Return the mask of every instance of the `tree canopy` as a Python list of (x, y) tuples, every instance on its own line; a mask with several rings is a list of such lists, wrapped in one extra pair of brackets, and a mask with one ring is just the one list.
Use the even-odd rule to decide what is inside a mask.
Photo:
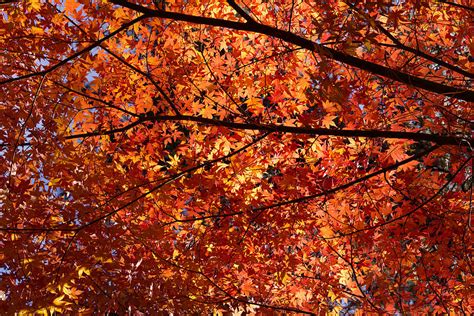
[(472, 314), (472, 186), (474, 30), (474, 9), (467, 0), (439, 1), (413, 0), (307, 0), (153, 0), (28, 0), (0, 2), (0, 311), (7, 314), (160, 314), (285, 313), (346, 315), (367, 313), (390, 314)]

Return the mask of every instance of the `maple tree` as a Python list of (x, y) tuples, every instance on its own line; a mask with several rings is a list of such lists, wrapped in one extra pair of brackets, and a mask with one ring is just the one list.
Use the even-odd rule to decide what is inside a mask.
[(291, 0), (225, 1), (27, 0), (2, 2), (0, 6), (0, 97), (0, 305), (2, 313), (179, 313), (284, 313), (321, 314), (394, 313), (472, 314), (472, 281), (472, 102), (474, 10), (467, 1), (350, 1), (346, 0), (302, 1)]

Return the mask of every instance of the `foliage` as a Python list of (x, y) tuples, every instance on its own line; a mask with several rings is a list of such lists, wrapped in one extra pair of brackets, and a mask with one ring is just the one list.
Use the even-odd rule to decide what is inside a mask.
[(0, 304), (2, 313), (138, 313), (247, 313), (294, 312), (309, 314), (350, 314), (368, 312), (394, 314), (472, 314), (469, 303), (472, 281), (472, 147), (473, 9), (466, 1), (297, 0), (215, 1), (29, 0), (1, 4), (0, 47), (0, 178)]

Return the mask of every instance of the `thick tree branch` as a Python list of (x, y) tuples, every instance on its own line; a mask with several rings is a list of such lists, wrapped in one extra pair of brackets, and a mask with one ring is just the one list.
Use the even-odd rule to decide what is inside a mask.
[[(251, 123), (239, 123), (192, 116), (183, 115), (181, 116), (156, 116), (153, 120), (160, 121), (191, 121), (207, 125), (222, 126), (232, 129), (247, 130), (256, 130), (261, 131), (311, 135), (324, 136), (356, 137), (377, 138), (385, 138), (404, 139), (418, 141), (429, 141), (441, 145), (461, 145), (466, 139), (462, 137), (454, 136), (446, 136), (434, 134), (416, 133), (412, 132), (392, 131), (368, 130), (350, 130), (304, 127), (300, 127), (280, 125), (270, 125)], [(472, 140), (467, 139), (470, 144)]]
[(467, 10), (473, 12), (474, 12), (474, 7), (470, 6), (468, 6), (460, 4), (450, 1), (442, 0), (438, 0), (439, 2), (450, 5)]
[(228, 4), (241, 16), (248, 22), (246, 23), (256, 23), (256, 21), (246, 12), (233, 0), (227, 0)]
[(334, 136), (356, 138), (360, 137), (371, 138), (404, 139), (416, 141), (426, 141), (433, 142), (440, 145), (467, 145), (472, 143), (472, 139), (467, 139), (463, 137), (453, 136), (446, 136), (435, 134), (395, 131), (367, 130), (351, 130), (319, 128), (278, 125), (271, 125), (251, 123), (240, 123), (206, 118), (186, 115), (179, 115), (177, 116), (165, 116), (145, 117), (123, 127), (110, 130), (70, 135), (65, 137), (65, 139), (73, 139), (113, 134), (123, 132), (148, 121), (162, 122), (171, 121), (181, 121), (194, 122), (206, 125), (220, 126), (232, 129), (243, 130), (249, 130), (295, 134), (300, 134), (320, 136)]
[(20, 2), (20, 0), (1, 0), (0, 2), (0, 6), (3, 5), (9, 4), (16, 3)]
[(438, 83), (421, 78), (393, 69), (358, 58), (314, 42), (287, 31), (279, 29), (258, 23), (245, 23), (219, 19), (196, 16), (174, 12), (155, 10), (122, 0), (109, 0), (113, 3), (142, 13), (150, 17), (156, 17), (192, 23), (226, 28), (263, 34), (271, 37), (278, 38), (286, 42), (302, 47), (331, 59), (369, 72), (376, 75), (380, 76), (415, 87), (429, 91), (433, 93), (448, 96), (457, 99), (474, 102), (474, 91), (462, 88), (454, 87)]
[[(417, 133), (413, 132), (393, 131), (371, 130), (351, 130), (303, 127), (280, 125), (271, 125), (251, 123), (240, 123), (206, 118), (186, 115), (178, 115), (176, 116), (166, 116), (142, 117), (135, 121), (125, 126), (109, 130), (102, 130), (85, 133), (69, 135), (64, 137), (66, 139), (77, 139), (89, 137), (104, 136), (124, 132), (146, 122), (156, 122), (179, 121), (199, 123), (205, 125), (227, 127), (225, 128), (240, 130), (248, 130), (294, 134), (356, 138), (362, 137), (369, 138), (403, 139), (417, 141), (426, 141), (435, 143), (439, 145), (471, 146), (474, 140), (465, 137), (457, 136), (446, 136), (437, 134)], [(0, 148), (8, 146), (8, 144), (2, 143)], [(30, 144), (22, 144), (25, 146)]]

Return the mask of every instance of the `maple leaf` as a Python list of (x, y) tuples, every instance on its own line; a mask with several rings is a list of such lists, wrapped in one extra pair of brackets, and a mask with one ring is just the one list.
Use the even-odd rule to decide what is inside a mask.
[(74, 16), (75, 16), (77, 9), (80, 5), (81, 4), (75, 1), (77, 0), (65, 0), (65, 6), (64, 4), (65, 12), (66, 14), (70, 14)]
[(208, 118), (212, 119), (214, 114), (218, 113), (217, 112), (216, 110), (209, 106), (207, 107), (203, 107), (205, 108), (201, 109), (200, 113), (204, 118)]
[(333, 113), (338, 112), (338, 108), (337, 104), (326, 100), (322, 104), (325, 111), (329, 113)]
[(37, 11), (41, 9), (41, 4), (40, 0), (29, 0), (28, 2), (28, 6), (34, 10)]
[(31, 29), (31, 33), (35, 35), (40, 35), (44, 34), (44, 32), (41, 28), (33, 26)]
[(326, 128), (330, 128), (331, 126), (336, 127), (334, 120), (338, 117), (334, 115), (326, 115), (323, 119), (321, 123), (322, 126)]
[(242, 293), (247, 296), (251, 295), (256, 292), (256, 288), (255, 290), (254, 286), (251, 281), (252, 280), (245, 280), (240, 287)]

